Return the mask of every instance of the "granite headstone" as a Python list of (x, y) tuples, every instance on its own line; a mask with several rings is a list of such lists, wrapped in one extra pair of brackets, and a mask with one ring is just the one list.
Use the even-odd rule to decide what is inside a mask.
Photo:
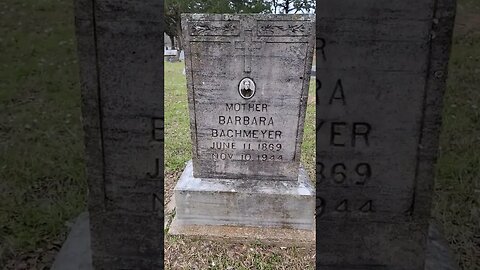
[(300, 149), (302, 140), (314, 46), (314, 15), (282, 15), (262, 14), (250, 15), (196, 14), (185, 14), (182, 18), (185, 52), (185, 58), (192, 140), (193, 144), (193, 162), (188, 164), (175, 189), (176, 211), (175, 219), (178, 224), (274, 226), (314, 230), (314, 191), (305, 170), (300, 166)]
[(424, 269), (433, 182), (434, 161), (437, 153), (442, 104), (455, 10), (455, 0), (409, 0), (405, 1), (373, 0), (357, 1), (353, 0), (339, 1), (322, 0), (317, 2), (317, 144), (317, 211), (316, 215), (317, 237), (317, 269), (347, 270), (354, 269)]
[(121, 1), (101, 0), (75, 0), (76, 29), (81, 77), (82, 105), (86, 150), (86, 162), (89, 191), (89, 211), (91, 235), (91, 251), (94, 269), (161, 269), (163, 265), (163, 71), (163, 2), (148, 0)]

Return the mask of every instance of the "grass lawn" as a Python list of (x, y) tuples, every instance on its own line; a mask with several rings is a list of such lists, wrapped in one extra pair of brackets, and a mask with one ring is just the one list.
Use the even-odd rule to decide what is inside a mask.
[(452, 53), (450, 62), (448, 86), (444, 100), (443, 123), (440, 141), (440, 147), (439, 158), (437, 163), (435, 195), (433, 203), (433, 217), (441, 225), (448, 240), (462, 269), (480, 269), (480, 90), (480, 2), (475, 0), (461, 1), (458, 7), (457, 20)]
[[(83, 135), (80, 116), (80, 95), (73, 22), (73, 1), (51, 0), (2, 0), (0, 4), (0, 132), (0, 269), (48, 269), (68, 230), (68, 221), (85, 210), (86, 188), (83, 159)], [(438, 162), (433, 217), (441, 226), (463, 270), (480, 270), (480, 214), (479, 210), (480, 184), (480, 77), (480, 6), (479, 0), (459, 0), (457, 29), (455, 35), (448, 87), (445, 97), (444, 122), (441, 137), (441, 149)], [(248, 245), (225, 245), (207, 241), (201, 242), (175, 237), (166, 237), (166, 264), (172, 268), (199, 269), (285, 269), (313, 269), (314, 249), (285, 249), (254, 244)], [(165, 65), (165, 112), (166, 200), (185, 162), (191, 157), (185, 83), (180, 63)], [(308, 108), (302, 158), (311, 176), (314, 177), (314, 103), (311, 99)]]
[(15, 1), (11, 0), (2, 0), (0, 4), (0, 83), (0, 269), (11, 269), (14, 265), (19, 269), (42, 269), (50, 264), (67, 231), (66, 222), (85, 209), (86, 185), (83, 160), (83, 132), (81, 127), (79, 82), (73, 22), (73, 9), (71, 1), (36, 0)]

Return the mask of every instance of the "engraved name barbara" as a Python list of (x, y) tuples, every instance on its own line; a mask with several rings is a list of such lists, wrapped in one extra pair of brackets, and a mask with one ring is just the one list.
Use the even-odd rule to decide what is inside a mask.
[(245, 99), (250, 99), (254, 96), (256, 91), (256, 87), (254, 82), (251, 78), (245, 77), (247, 78), (242, 79), (239, 84), (239, 88), (238, 90), (241, 97)]

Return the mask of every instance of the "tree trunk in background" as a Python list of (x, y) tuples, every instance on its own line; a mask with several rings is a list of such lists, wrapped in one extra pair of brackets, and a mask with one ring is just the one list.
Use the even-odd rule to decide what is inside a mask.
[(176, 26), (177, 30), (176, 32), (178, 36), (177, 35), (177, 39), (178, 47), (179, 51), (183, 50), (183, 38), (181, 25), (181, 21), (180, 20), (178, 21)]
[(168, 35), (170, 40), (171, 40), (171, 49), (174, 49), (175, 47), (175, 36), (173, 35), (166, 34)]

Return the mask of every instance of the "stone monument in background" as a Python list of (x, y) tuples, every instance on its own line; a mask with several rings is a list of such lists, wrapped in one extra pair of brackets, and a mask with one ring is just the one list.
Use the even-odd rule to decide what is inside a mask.
[(300, 164), (300, 155), (314, 45), (314, 15), (268, 15), (264, 14), (250, 15), (190, 14), (182, 16), (182, 24), (185, 43), (186, 69), (193, 150), (193, 161), (188, 164), (175, 188), (176, 215), (169, 232), (176, 234), (188, 234), (195, 230), (195, 226), (213, 226), (217, 225), (289, 228), (310, 231), (313, 240), (314, 218), (314, 190), (307, 174)]
[[(316, 55), (317, 89), (317, 212), (316, 216), (317, 236), (317, 269), (340, 270), (360, 269), (423, 270), (426, 265), (428, 232), (434, 180), (434, 164), (437, 151), (443, 98), (455, 11), (455, 0), (410, 0), (402, 1), (380, 0), (346, 0), (338, 1), (322, 0), (317, 2), (317, 51)], [(434, 267), (427, 263), (427, 269), (453, 269), (438, 265)]]

